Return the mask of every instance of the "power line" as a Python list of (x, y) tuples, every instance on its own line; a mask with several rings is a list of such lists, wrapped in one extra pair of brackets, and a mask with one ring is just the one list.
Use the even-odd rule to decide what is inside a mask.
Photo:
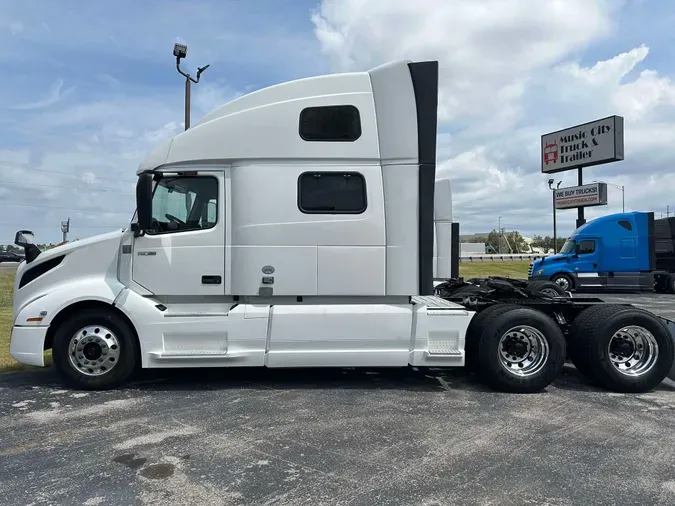
[(40, 184), (19, 182), (9, 181), (0, 180), (0, 184), (14, 184), (24, 186), (35, 186), (53, 188), (62, 188), (72, 190), (81, 190), (95, 192), (115, 192), (121, 195), (135, 195), (131, 192), (120, 192), (116, 189), (103, 187), (90, 188), (84, 187), (77, 187), (58, 185), (48, 184)]
[(25, 204), (9, 202), (0, 202), (1, 205), (8, 205), (22, 207), (40, 208), (53, 209), (68, 210), (81, 211), (96, 212), (116, 214), (127, 214), (131, 215), (133, 213), (129, 210), (125, 211), (112, 211), (104, 209), (86, 208), (65, 207), (57, 206), (48, 206), (32, 204)]
[[(108, 225), (86, 226), (73, 226), (73, 228), (78, 229), (95, 229), (118, 228), (123, 228), (129, 225), (127, 224), (123, 225)], [(0, 226), (13, 227), (26, 227), (25, 221), (24, 223), (18, 223), (0, 222)], [(52, 228), (54, 225), (42, 225), (38, 228)]]
[[(83, 176), (67, 172), (48, 170), (31, 167), (21, 166), (8, 165), (4, 163), (0, 163), (0, 167), (5, 168), (11, 169), (28, 170), (32, 170), (46, 173), (51, 174), (57, 174), (80, 178)], [(111, 178), (107, 178), (96, 175), (92, 177), (94, 177), (97, 179), (118, 182), (126, 182), (133, 183), (136, 181), (129, 179)]]

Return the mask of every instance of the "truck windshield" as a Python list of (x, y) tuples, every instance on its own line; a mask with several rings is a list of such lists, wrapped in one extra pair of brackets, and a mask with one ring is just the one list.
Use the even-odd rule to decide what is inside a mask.
[(567, 240), (559, 252), (561, 254), (568, 254), (574, 251), (575, 245), (575, 241), (573, 240)]

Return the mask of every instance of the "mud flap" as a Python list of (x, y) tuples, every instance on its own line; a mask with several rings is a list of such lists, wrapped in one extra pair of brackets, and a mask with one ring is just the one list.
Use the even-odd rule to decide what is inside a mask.
[[(662, 321), (667, 327), (670, 333), (671, 337), (675, 342), (675, 322), (659, 316)], [(670, 371), (667, 376), (670, 380), (675, 381), (675, 361)]]

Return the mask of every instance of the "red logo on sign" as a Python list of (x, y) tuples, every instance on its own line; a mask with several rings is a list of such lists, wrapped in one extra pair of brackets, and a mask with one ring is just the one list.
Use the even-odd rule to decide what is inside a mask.
[(558, 159), (558, 152), (557, 141), (552, 142), (554, 143), (544, 145), (543, 160), (546, 165), (550, 163), (556, 163)]

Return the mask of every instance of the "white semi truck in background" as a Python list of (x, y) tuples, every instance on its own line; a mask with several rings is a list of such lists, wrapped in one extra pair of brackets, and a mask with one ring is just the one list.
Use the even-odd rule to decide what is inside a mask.
[[(10, 354), (22, 363), (44, 367), (44, 351), (51, 349), (54, 365), (65, 382), (80, 388), (111, 388), (121, 384), (138, 368), (269, 366), (273, 367), (449, 367), (469, 365), (495, 388), (510, 392), (541, 391), (558, 376), (568, 355), (580, 370), (608, 388), (620, 391), (645, 391), (660, 383), (673, 364), (673, 341), (661, 319), (637, 308), (546, 295), (514, 282), (491, 278), (480, 284), (468, 284), (450, 275), (452, 226), (450, 182), (436, 181), (438, 62), (401, 62), (383, 65), (369, 71), (321, 76), (283, 83), (241, 97), (213, 111), (188, 130), (159, 145), (139, 166), (135, 213), (128, 229), (38, 252), (29, 231), (19, 231), (15, 242), (26, 250), (26, 260), (17, 268)], [(433, 277), (452, 278), (434, 285)]]

